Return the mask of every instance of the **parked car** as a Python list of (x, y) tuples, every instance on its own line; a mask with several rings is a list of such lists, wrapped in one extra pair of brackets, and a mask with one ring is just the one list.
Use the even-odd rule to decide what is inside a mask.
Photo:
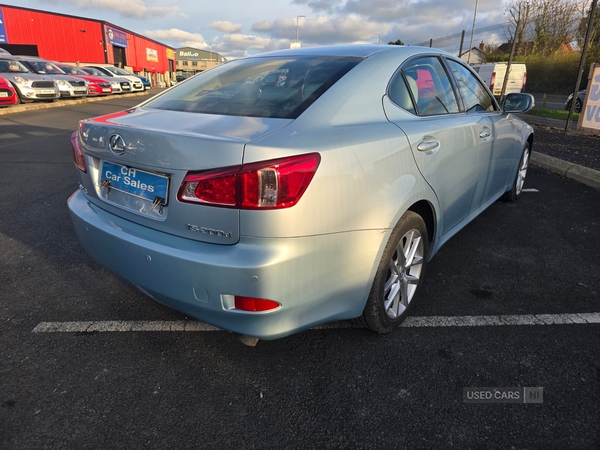
[(48, 76), (39, 75), (32, 72), (26, 67), (18, 61), (7, 55), (0, 55), (0, 75), (9, 81), (17, 93), (17, 103), (27, 103), (37, 101), (53, 101), (60, 98), (60, 92), (54, 80)]
[(126, 79), (109, 76), (102, 72), (92, 67), (84, 66), (83, 67), (79, 67), (79, 69), (92, 76), (103, 79), (107, 81), (111, 84), (112, 94), (119, 94), (128, 93), (132, 92), (131, 82)]
[[(291, 49), (242, 58), (206, 71), (129, 110), (83, 121), (70, 140), (80, 188), (67, 202), (80, 242), (95, 259), (148, 296), (198, 319), (252, 338), (275, 339), (325, 322), (354, 318), (374, 332), (388, 332), (401, 323), (413, 307), (423, 283), (426, 264), (443, 244), (500, 197), (515, 202), (522, 192), (533, 141), (533, 128), (511, 113), (528, 111), (535, 102), (530, 94), (509, 94), (501, 108), (470, 66), (448, 53), (433, 48), (361, 45)], [(279, 83), (263, 87), (257, 80), (276, 72)]]
[(152, 87), (151, 82), (148, 78), (141, 75), (131, 74), (137, 77), (141, 80), (145, 90), (147, 90), (151, 88)]
[(88, 95), (93, 96), (100, 96), (112, 94), (112, 90), (111, 83), (104, 78), (96, 77), (89, 74), (77, 67), (66, 64), (55, 63), (62, 71), (69, 75), (72, 75), (85, 80), (88, 84)]
[(61, 98), (75, 98), (86, 97), (88, 94), (87, 82), (83, 79), (68, 75), (50, 61), (32, 56), (13, 56), (11, 57), (16, 58), (33, 72), (42, 75), (47, 75), (56, 81), (56, 84), (60, 91)]
[(5, 106), (14, 105), (18, 103), (19, 99), (15, 89), (9, 81), (4, 78), (0, 76), (0, 106)]
[(138, 91), (144, 91), (144, 86), (142, 82), (139, 77), (130, 73), (123, 69), (117, 67), (111, 66), (91, 65), (86, 66), (91, 67), (103, 73), (107, 76), (123, 78), (130, 81), (133, 92)]
[[(488, 85), (494, 96), (499, 97), (502, 93), (508, 62), (499, 62), (497, 63), (485, 63), (472, 65), (473, 69), (477, 72), (481, 79)], [(505, 95), (512, 93), (518, 93), (522, 92), (526, 85), (527, 77), (527, 73), (526, 64), (522, 63), (511, 63), (510, 71), (505, 91)]]
[[(579, 113), (582, 111), (583, 105), (587, 94), (587, 90), (580, 90), (582, 91), (578, 91), (574, 109), (574, 112)], [(570, 111), (573, 97), (573, 94), (570, 94), (567, 98), (565, 102), (565, 110)]]

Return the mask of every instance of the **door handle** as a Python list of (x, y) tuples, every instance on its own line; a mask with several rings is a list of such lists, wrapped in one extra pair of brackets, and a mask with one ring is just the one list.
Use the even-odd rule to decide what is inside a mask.
[(435, 149), (439, 146), (440, 143), (436, 141), (425, 141), (418, 144), (417, 149), (418, 150), (424, 152), (431, 151)]
[(486, 128), (481, 131), (479, 135), (482, 139), (488, 138), (492, 135), (491, 134), (490, 130)]

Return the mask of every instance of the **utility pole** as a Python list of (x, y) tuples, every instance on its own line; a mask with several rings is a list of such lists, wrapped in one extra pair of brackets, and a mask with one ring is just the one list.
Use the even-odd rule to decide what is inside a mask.
[(521, 22), (521, 13), (519, 16), (516, 26), (515, 32), (507, 65), (503, 82), (502, 89), (500, 97), (500, 104), (504, 101), (505, 92), (507, 87), (511, 66), (515, 51), (516, 45), (516, 41), (518, 34)]
[(469, 48), (469, 52), (467, 62), (467, 64), (470, 64), (471, 53), (473, 42), (475, 28), (476, 22), (476, 17), (478, 8), (478, 4), (479, 0), (476, 0), (474, 15), (472, 28), (471, 33)]
[[(577, 81), (574, 87), (573, 96), (571, 102), (571, 108), (570, 108), (566, 123), (565, 132), (569, 130), (570, 125), (576, 102), (578, 90), (581, 80), (584, 69), (586, 57), (590, 39), (591, 39), (592, 30), (596, 13), (597, 6), (598, 0), (593, 0), (590, 13), (586, 35), (583, 47), (578, 73)], [(583, 114), (583, 111), (580, 113)]]

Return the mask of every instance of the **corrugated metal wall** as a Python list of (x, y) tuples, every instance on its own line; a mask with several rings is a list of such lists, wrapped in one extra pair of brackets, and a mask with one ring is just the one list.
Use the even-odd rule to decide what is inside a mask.
[(39, 56), (46, 59), (73, 62), (80, 61), (105, 63), (102, 27), (100, 23), (88, 20), (62, 16), (54, 14), (14, 8), (3, 6), (2, 8), (9, 44), (33, 44), (38, 46)]
[[(40, 57), (52, 60), (67, 62), (105, 63), (114, 64), (113, 45), (109, 43), (103, 22), (39, 11), (1, 6), (3, 14), (9, 44), (26, 44), (37, 45)], [(138, 72), (144, 69), (148, 72), (163, 73), (169, 71), (169, 63), (167, 57), (168, 47), (106, 23), (106, 27), (121, 31), (127, 35), (127, 47), (125, 51), (127, 66), (132, 67)], [(155, 54), (157, 61), (152, 61)], [(105, 42), (107, 51), (105, 55)]]

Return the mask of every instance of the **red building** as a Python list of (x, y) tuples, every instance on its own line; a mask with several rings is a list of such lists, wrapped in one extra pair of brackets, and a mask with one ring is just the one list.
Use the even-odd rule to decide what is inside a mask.
[(38, 56), (46, 59), (69, 63), (90, 64), (109, 64), (125, 68), (149, 77), (159, 82), (174, 79), (176, 70), (175, 59), (175, 50), (171, 47), (107, 22), (74, 16), (0, 4), (0, 47), (13, 54)]

